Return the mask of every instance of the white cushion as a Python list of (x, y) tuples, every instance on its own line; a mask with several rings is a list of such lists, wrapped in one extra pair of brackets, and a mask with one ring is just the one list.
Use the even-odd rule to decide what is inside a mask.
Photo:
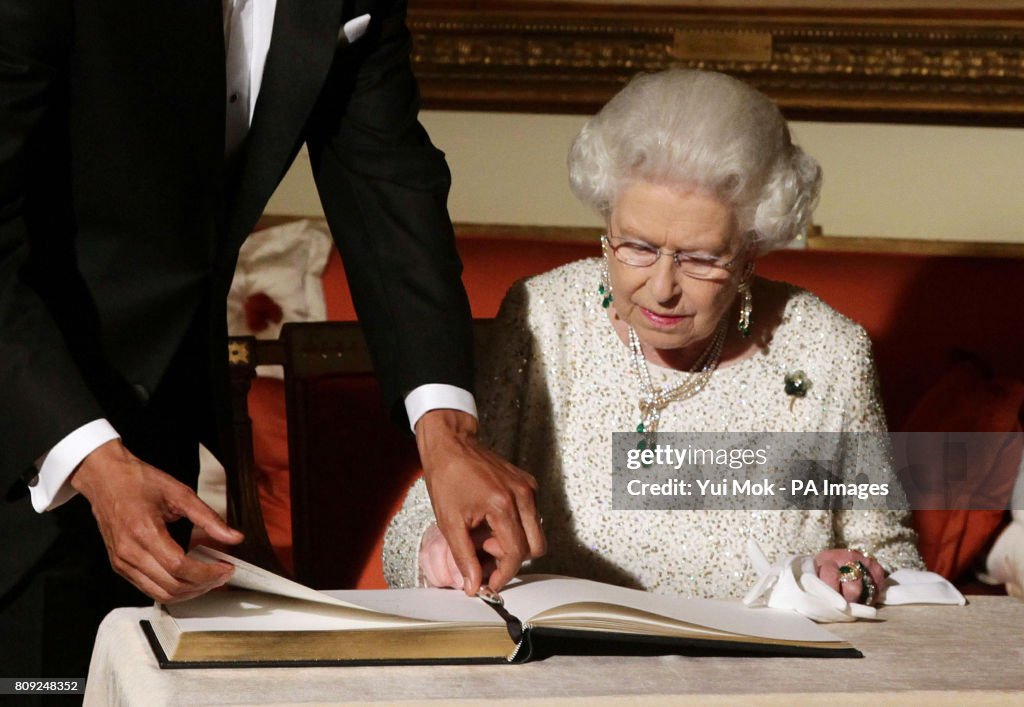
[(1022, 459), (1020, 471), (1015, 485), (1011, 503), (1012, 513), (1012, 520), (996, 540), (986, 560), (986, 580), (999, 584), (1005, 584), (1007, 593), (1024, 600), (1024, 459)]
[[(329, 230), (323, 221), (300, 220), (252, 233), (242, 246), (227, 302), (227, 319), (229, 335), (252, 335), (262, 339), (277, 339), (285, 322), (321, 321), (326, 320), (326, 307), (321, 279), (333, 245)], [(254, 332), (247, 321), (246, 304), (252, 297), (268, 297), (282, 311), (279, 320), (267, 320), (262, 328)], [(281, 378), (279, 367), (258, 367), (256, 374)]]

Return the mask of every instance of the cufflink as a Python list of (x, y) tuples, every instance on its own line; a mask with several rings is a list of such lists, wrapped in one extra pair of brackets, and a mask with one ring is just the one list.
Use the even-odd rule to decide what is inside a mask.
[(371, 17), (368, 13), (354, 18), (346, 22), (338, 33), (338, 44), (343, 46), (352, 44), (364, 35), (371, 21)]

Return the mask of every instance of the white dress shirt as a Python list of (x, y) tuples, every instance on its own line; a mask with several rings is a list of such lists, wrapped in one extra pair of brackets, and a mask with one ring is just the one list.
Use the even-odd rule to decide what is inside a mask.
[[(222, 0), (223, 8), (226, 66), (226, 97), (225, 153), (229, 157), (241, 147), (249, 130), (259, 94), (267, 55), (270, 47), (276, 0)], [(40, 473), (29, 483), (33, 507), (39, 512), (55, 509), (78, 493), (66, 481), (80, 463), (99, 446), (120, 436), (106, 419), (98, 419), (86, 424), (69, 434), (36, 463)], [(423, 414), (434, 409), (455, 409), (477, 416), (475, 400), (468, 391), (447, 384), (428, 384), (417, 387), (406, 396), (405, 405), (412, 429)]]

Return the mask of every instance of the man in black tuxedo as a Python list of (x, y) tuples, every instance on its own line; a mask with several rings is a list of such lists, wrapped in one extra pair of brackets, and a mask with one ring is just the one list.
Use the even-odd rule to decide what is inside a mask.
[[(225, 582), (231, 569), (193, 562), (181, 551), (193, 522), (228, 544), (242, 539), (195, 496), (198, 441), (226, 453), (216, 421), (226, 413), (225, 300), (239, 247), (303, 143), (307, 145), (325, 213), (344, 261), (387, 400), (399, 418), (412, 421), (440, 524), (474, 593), (484, 579), (500, 587), (545, 546), (533, 503), (534, 480), (477, 446), (471, 390), (470, 317), (446, 206), (450, 174), (420, 125), (403, 0), (6, 0), (0, 4), (0, 423), (0, 489), (5, 495), (0, 538), (0, 673), (14, 677), (79, 677), (85, 674), (95, 626), (110, 607), (133, 603), (187, 599)], [(497, 569), (485, 579), (469, 531), (486, 523), (495, 538)]]

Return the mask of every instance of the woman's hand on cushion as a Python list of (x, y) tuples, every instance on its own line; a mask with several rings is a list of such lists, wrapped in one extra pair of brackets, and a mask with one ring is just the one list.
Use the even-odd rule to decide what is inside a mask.
[(885, 586), (886, 572), (874, 558), (855, 550), (837, 548), (821, 551), (814, 557), (815, 569), (819, 578), (839, 593), (850, 603), (861, 603), (865, 593), (863, 580), (858, 579), (844, 582), (840, 581), (841, 567), (850, 563), (861, 563), (868, 571), (876, 589), (871, 604), (876, 605), (880, 603)]

